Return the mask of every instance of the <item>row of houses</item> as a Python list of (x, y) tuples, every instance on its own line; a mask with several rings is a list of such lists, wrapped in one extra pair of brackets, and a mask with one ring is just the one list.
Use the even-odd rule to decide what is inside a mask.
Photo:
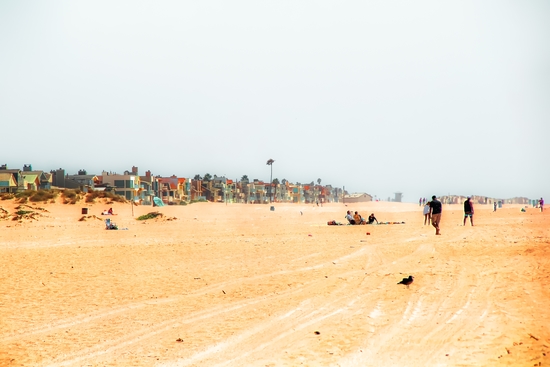
[[(474, 204), (491, 205), (495, 203), (506, 204), (515, 204), (530, 205), (534, 200), (529, 199), (526, 197), (517, 197), (505, 199), (499, 198), (493, 198), (485, 196), (471, 195), (470, 198)], [(443, 204), (462, 204), (466, 200), (468, 196), (458, 195), (447, 195), (439, 198)]]
[[(320, 204), (325, 203), (338, 202), (345, 200), (343, 190), (329, 185), (291, 183), (287, 181), (270, 183), (255, 179), (251, 181), (247, 179), (236, 180), (215, 176), (207, 180), (178, 177), (174, 175), (169, 177), (154, 176), (150, 171), (146, 171), (144, 175), (139, 175), (138, 168), (134, 167), (129, 171), (119, 174), (111, 172), (103, 171), (101, 175), (89, 174), (84, 170), (80, 170), (77, 174), (72, 175), (66, 174), (65, 169), (59, 169), (48, 172), (33, 169), (29, 163), (21, 169), (8, 169), (7, 165), (0, 166), (0, 193), (4, 192), (13, 193), (26, 190), (53, 189), (79, 189), (85, 192), (96, 190), (106, 190), (145, 205), (151, 205), (156, 197), (160, 198), (165, 204), (178, 204), (185, 202), (205, 200), (215, 202), (238, 203), (267, 203), (271, 202), (314, 203)], [(371, 201), (372, 197), (367, 194), (362, 194), (363, 201)]]

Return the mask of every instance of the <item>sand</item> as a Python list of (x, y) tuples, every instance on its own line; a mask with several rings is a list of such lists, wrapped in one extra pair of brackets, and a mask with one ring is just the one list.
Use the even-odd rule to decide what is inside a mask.
[[(550, 364), (550, 210), (542, 213), (532, 207), (521, 213), (519, 205), (492, 211), (492, 207), (476, 205), (475, 226), (462, 226), (462, 206), (444, 206), (440, 237), (431, 226), (423, 226), (422, 208), (415, 204), (374, 202), (361, 204), (316, 206), (293, 204), (258, 205), (205, 203), (157, 208), (138, 206), (133, 208), (128, 204), (36, 204), (35, 219), (0, 220), (0, 366), (445, 366), (542, 366)], [(329, 220), (343, 221), (347, 209), (367, 215), (374, 212), (379, 220), (406, 223), (371, 226), (327, 226)], [(111, 206), (118, 215), (110, 217), (122, 230), (105, 231), (101, 212)], [(137, 222), (137, 216), (159, 210), (163, 218)], [(0, 201), (0, 207), (13, 214), (17, 205), (12, 201)], [(416, 278), (408, 288), (396, 283), (411, 274)], [(83, 206), (90, 210), (81, 222)]]

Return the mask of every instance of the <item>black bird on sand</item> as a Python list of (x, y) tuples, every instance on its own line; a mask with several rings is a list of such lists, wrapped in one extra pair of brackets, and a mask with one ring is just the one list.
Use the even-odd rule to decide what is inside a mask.
[(399, 282), (396, 284), (403, 284), (407, 286), (408, 287), (413, 281), (414, 277), (412, 275), (407, 278), (404, 278)]

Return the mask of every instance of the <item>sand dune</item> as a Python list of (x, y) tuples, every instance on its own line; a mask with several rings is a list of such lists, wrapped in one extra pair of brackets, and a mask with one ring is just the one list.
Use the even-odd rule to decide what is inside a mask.
[[(38, 204), (40, 217), (11, 219), (18, 203), (0, 200), (3, 216), (0, 222), (0, 366), (428, 366), (547, 365), (550, 361), (550, 215), (529, 207), (525, 213), (517, 205), (493, 212), (491, 207), (476, 206), (475, 227), (463, 226), (461, 206), (445, 206), (441, 226), (442, 236), (435, 236), (433, 227), (423, 225), (422, 209), (416, 204), (376, 202), (363, 204), (314, 206), (293, 204), (257, 205), (198, 203), (186, 206), (147, 207), (124, 204)], [(371, 226), (326, 226), (328, 220), (344, 221), (345, 210), (357, 210), (365, 216), (374, 212), (380, 221), (406, 223)], [(117, 215), (110, 218), (125, 230), (106, 231), (100, 213), (111, 205)], [(158, 210), (164, 216), (137, 222), (137, 216)], [(396, 283), (412, 274), (415, 281), (408, 287)], [(90, 208), (84, 220), (80, 209)]]

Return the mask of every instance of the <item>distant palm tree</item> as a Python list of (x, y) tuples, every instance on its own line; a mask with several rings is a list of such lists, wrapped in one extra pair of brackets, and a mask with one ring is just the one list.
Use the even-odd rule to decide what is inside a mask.
[(197, 174), (194, 176), (194, 180), (202, 180), (202, 177), (198, 174)]
[(317, 181), (319, 185), (320, 185), (320, 184), (322, 180), (319, 178), (318, 177)]
[(209, 173), (206, 173), (203, 178), (203, 180), (207, 182), (211, 181), (212, 177)]
[[(276, 161), (272, 159), (269, 159), (266, 164), (266, 165), (270, 165), (270, 169), (271, 173), (270, 176), (270, 180), (271, 184), (273, 181), (272, 179), (273, 163)], [(273, 200), (271, 189), (271, 186), (269, 186), (269, 193), (268, 193), (270, 198), (270, 202), (274, 201)]]
[(247, 175), (243, 175), (241, 178), (241, 181), (248, 183), (249, 181), (249, 179)]

